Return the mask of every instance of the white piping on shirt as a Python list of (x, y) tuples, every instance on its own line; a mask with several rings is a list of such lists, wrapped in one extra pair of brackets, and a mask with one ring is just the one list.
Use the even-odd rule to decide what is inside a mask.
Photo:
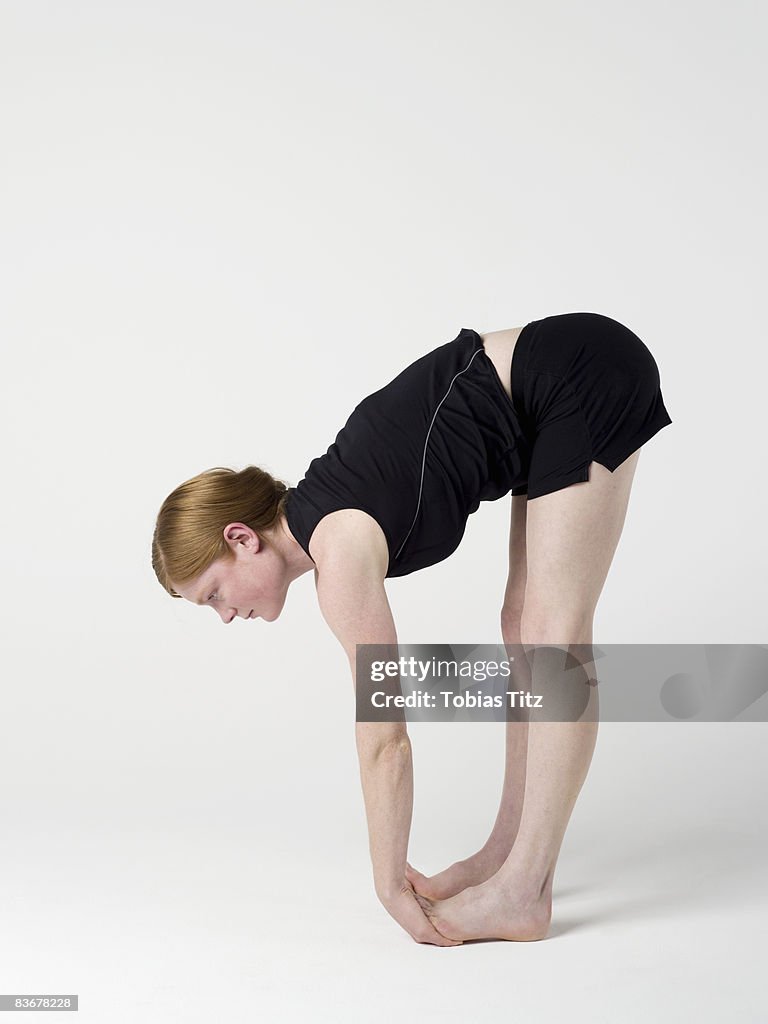
[(442, 404), (448, 396), (453, 385), (456, 379), (468, 370), (473, 360), (481, 352), (485, 350), (482, 346), (474, 352), (466, 366), (453, 377), (445, 394), (438, 404), (433, 415), (425, 440), (422, 461), (421, 475), (419, 489), (416, 511), (411, 525), (403, 541), (395, 554), (394, 559), (398, 558), (410, 535), (416, 523), (420, 508), (425, 470), (425, 466), (427, 449), (430, 433), (440, 408)]

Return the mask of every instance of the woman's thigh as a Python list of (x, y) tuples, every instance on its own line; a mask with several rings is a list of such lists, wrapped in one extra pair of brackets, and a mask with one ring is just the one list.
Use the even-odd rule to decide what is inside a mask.
[[(589, 465), (589, 480), (571, 485), (528, 501), (526, 511), (526, 575), (523, 619), (528, 628), (554, 629), (569, 632), (562, 640), (579, 642), (580, 637), (574, 635), (585, 625), (590, 631), (592, 618), (623, 529), (633, 480), (640, 452), (639, 448), (612, 472), (596, 461)], [(533, 642), (546, 642), (557, 638), (543, 636)]]
[(508, 553), (508, 574), (501, 613), (502, 631), (511, 634), (519, 630), (520, 620), (524, 604), (527, 572), (526, 539), (528, 499), (526, 495), (513, 495), (511, 499), (511, 508)]

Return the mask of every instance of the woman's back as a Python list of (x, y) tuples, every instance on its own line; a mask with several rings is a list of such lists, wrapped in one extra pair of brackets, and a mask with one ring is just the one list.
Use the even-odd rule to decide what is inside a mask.
[(468, 516), (485, 500), (495, 500), (510, 492), (524, 493), (530, 450), (514, 407), (476, 331), (464, 327), (456, 338), (419, 358), (383, 387), (358, 404), (325, 454), (312, 460), (303, 479), (287, 494), (286, 519), (292, 534), (308, 554), (312, 532), (324, 516), (343, 508), (358, 508), (372, 516), (385, 534), (389, 551), (388, 577), (402, 576), (447, 558), (461, 542)]

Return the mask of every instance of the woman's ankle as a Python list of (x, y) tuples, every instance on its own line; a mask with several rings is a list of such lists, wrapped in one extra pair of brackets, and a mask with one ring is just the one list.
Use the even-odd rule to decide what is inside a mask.
[(514, 844), (514, 837), (491, 836), (477, 855), (479, 862), (492, 874), (497, 872), (507, 860)]

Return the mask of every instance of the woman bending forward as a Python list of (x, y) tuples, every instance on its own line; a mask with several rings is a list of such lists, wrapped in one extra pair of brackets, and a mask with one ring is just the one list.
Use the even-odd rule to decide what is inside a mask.
[[(431, 350), (357, 405), (326, 452), (312, 461), (297, 487), (288, 487), (259, 468), (209, 470), (180, 485), (165, 500), (158, 515), (153, 542), (153, 567), (168, 593), (214, 609), (226, 624), (239, 617), (274, 621), (281, 612), (291, 582), (313, 569), (320, 612), (348, 655), (354, 685), (357, 643), (397, 644), (397, 636), (383, 580), (412, 573), (447, 558), (460, 544), (468, 517), (481, 503), (511, 493), (508, 577), (499, 615), (504, 644), (591, 644), (594, 613), (621, 533), (641, 446), (671, 421), (663, 402), (657, 365), (646, 345), (628, 328), (603, 314), (580, 312), (555, 315), (483, 336), (464, 327), (453, 341)], [(594, 751), (598, 722), (507, 722), (505, 776), (499, 812), (488, 839), (478, 852), (428, 879), (406, 863), (413, 790), (411, 748), (405, 722), (356, 723), (356, 740), (367, 817), (375, 890), (384, 907), (416, 941), (448, 946), (476, 938), (545, 939), (551, 921), (553, 876), (564, 834)]]

